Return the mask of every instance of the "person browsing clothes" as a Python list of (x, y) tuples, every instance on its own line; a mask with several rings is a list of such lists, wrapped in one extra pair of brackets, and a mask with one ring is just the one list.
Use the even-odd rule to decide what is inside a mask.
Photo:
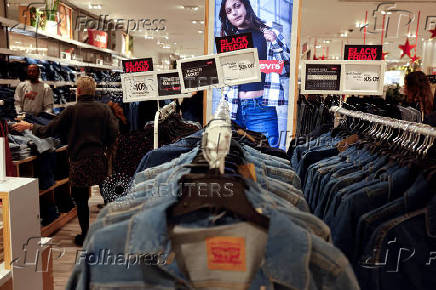
[(41, 112), (45, 112), (52, 113), (54, 101), (53, 96), (53, 92), (49, 85), (44, 83), (40, 81), (40, 71), (37, 65), (34, 64), (27, 67), (27, 80), (18, 84), (17, 88), (16, 88), (14, 97), (15, 101), (15, 106), (17, 113), (23, 113), (23, 112), (35, 115)]
[[(228, 102), (231, 110), (231, 118), (242, 127), (253, 131), (262, 133), (267, 137), (269, 144), (273, 147), (279, 147), (278, 117), (276, 107), (288, 104), (285, 98), (284, 89), (280, 81), (280, 75), (277, 73), (266, 74), (261, 72), (261, 81), (231, 87), (225, 91), (225, 98)], [(276, 31), (265, 25), (263, 21), (256, 16), (249, 0), (222, 0), (219, 16), (221, 23), (221, 36), (227, 36), (237, 34), (251, 32), (254, 46), (258, 51), (259, 60), (276, 60), (289, 61), (290, 55), (290, 51), (284, 42), (284, 38)]]
[(82, 245), (89, 228), (89, 210), (88, 203), (90, 186), (102, 184), (108, 174), (108, 165), (107, 154), (114, 143), (118, 134), (118, 122), (109, 106), (100, 102), (95, 101), (95, 89), (96, 85), (94, 79), (90, 77), (80, 77), (77, 81), (77, 105), (69, 106), (46, 126), (28, 123), (23, 121), (11, 126), (18, 131), (22, 131), (29, 129), (37, 136), (41, 138), (46, 138), (52, 136), (58, 136), (67, 142), (70, 161), (70, 179), (72, 187), (72, 195), (77, 205), (77, 213), (82, 233), (75, 237), (75, 243), (80, 246)]
[(435, 109), (436, 105), (434, 102), (434, 96), (431, 89), (431, 85), (426, 75), (421, 71), (416, 71), (408, 74), (405, 78), (405, 82), (404, 91), (407, 98), (407, 102), (415, 106), (421, 111), (424, 123), (432, 126), (436, 128), (436, 111)]

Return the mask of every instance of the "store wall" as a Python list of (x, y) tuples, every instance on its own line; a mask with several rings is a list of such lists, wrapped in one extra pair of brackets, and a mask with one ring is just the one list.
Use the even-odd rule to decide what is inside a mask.
[(428, 74), (432, 74), (432, 73), (436, 72), (436, 39), (431, 39), (433, 40), (428, 40), (423, 43), (423, 71)]

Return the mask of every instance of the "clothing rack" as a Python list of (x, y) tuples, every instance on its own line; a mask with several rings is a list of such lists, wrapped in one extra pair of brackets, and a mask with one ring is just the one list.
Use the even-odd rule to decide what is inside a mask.
[(358, 111), (352, 111), (336, 106), (331, 106), (330, 111), (335, 113), (337, 118), (341, 115), (357, 118), (368, 121), (372, 123), (380, 124), (386, 126), (393, 128), (398, 129), (412, 133), (431, 137), (436, 138), (436, 128), (430, 126), (425, 124), (418, 123), (401, 120), (386, 117), (382, 117), (371, 114)]

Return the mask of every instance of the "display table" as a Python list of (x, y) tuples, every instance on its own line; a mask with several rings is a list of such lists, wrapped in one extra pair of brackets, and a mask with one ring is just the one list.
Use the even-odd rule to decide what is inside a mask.
[(5, 181), (0, 183), (0, 199), (2, 200), (4, 261), (4, 269), (12, 271), (12, 282), (14, 290), (23, 290), (28, 289), (31, 284), (31, 289), (36, 290), (43, 289), (43, 264), (39, 258), (43, 255), (44, 249), (43, 248), (47, 241), (41, 241), (41, 230), (39, 218), (39, 196), (38, 183), (36, 179), (26, 178), (11, 178), (7, 177)]

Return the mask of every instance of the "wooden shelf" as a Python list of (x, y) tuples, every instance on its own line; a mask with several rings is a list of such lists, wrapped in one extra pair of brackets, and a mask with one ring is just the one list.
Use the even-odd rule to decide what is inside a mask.
[(112, 70), (122, 71), (122, 68), (120, 67), (108, 65), (102, 65), (84, 62), (82, 61), (72, 60), (68, 60), (55, 57), (48, 56), (37, 54), (30, 54), (23, 51), (13, 50), (5, 48), (0, 48), (0, 54), (19, 56), (30, 58), (38, 60), (46, 60), (50, 61), (59, 62), (60, 64), (67, 65), (85, 67), (90, 67), (103, 69)]
[(19, 165), (25, 163), (31, 162), (36, 159), (38, 158), (35, 156), (31, 156), (27, 158), (22, 160), (14, 161), (12, 162), (16, 165)]
[(40, 196), (41, 196), (51, 191), (60, 186), (64, 185), (69, 182), (69, 178), (67, 178), (60, 180), (56, 181), (54, 185), (49, 188), (44, 190), (40, 190)]
[(59, 217), (50, 224), (41, 228), (41, 234), (44, 238), (51, 235), (77, 216), (77, 209), (73, 208), (70, 212), (66, 213), (61, 213)]
[(84, 43), (71, 39), (48, 33), (40, 29), (36, 29), (35, 27), (27, 25), (27, 26), (15, 20), (3, 17), (0, 17), (0, 22), (4, 25), (10, 27), (9, 31), (21, 34), (33, 36), (40, 36), (58, 40), (67, 43), (74, 45), (80, 48), (89, 49), (113, 55), (120, 59), (128, 59), (128, 56), (122, 54), (116, 51), (108, 49), (103, 48), (99, 48), (86, 43)]

